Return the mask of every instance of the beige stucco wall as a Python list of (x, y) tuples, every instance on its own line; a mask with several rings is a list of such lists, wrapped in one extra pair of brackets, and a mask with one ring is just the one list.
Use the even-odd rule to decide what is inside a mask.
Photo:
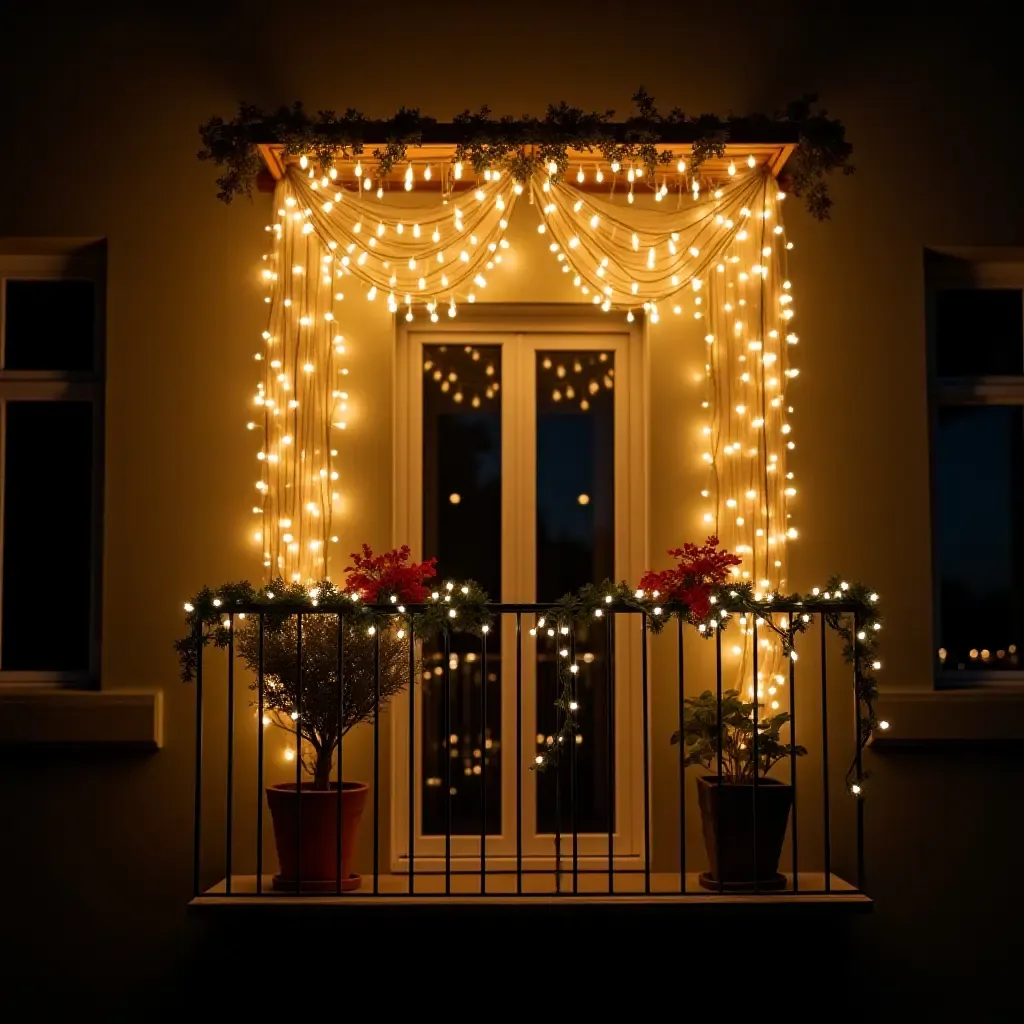
[[(812, 14), (767, 9), (742, 33), (716, 13), (680, 10), (657, 25), (618, 9), (591, 30), (566, 9), (546, 10), (548, 30), (538, 37), (531, 18), (510, 18), (485, 46), (466, 40), (450, 69), (440, 73), (438, 47), (413, 45), (387, 56), (387, 75), (363, 51), (358, 24), (377, 15), (350, 11), (339, 28), (281, 36), (280, 19), (249, 5), (241, 19), (217, 12), (192, 21), (178, 8), (124, 22), (83, 7), (68, 15), (60, 39), (35, 12), (2, 15), (0, 34), (18, 41), (0, 67), (0, 92), (9, 102), (0, 148), (0, 235), (107, 238), (109, 259), (103, 686), (164, 689), (166, 746), (157, 755), (72, 759), (23, 752), (0, 761), (0, 786), (15, 839), (0, 846), (2, 877), (25, 882), (7, 897), (5, 914), (21, 924), (19, 951), (3, 968), (22, 975), (55, 964), (86, 991), (101, 990), (113, 963), (129, 982), (173, 976), (191, 882), (192, 689), (179, 685), (171, 641), (181, 627), (180, 602), (200, 584), (259, 574), (248, 533), (253, 480), (252, 437), (243, 429), (263, 311), (257, 276), (269, 198), (224, 208), (214, 200), (213, 169), (195, 162), (196, 126), (215, 112), (230, 113), (239, 97), (275, 104), (302, 95), (311, 107), (355, 105), (376, 116), (411, 102), (442, 118), (486, 100), (499, 112), (538, 111), (557, 98), (622, 109), (640, 78), (666, 104), (694, 110), (767, 109), (808, 88), (820, 88), (856, 143), (857, 177), (835, 183), (834, 221), (819, 226), (790, 203), (786, 219), (797, 244), (790, 271), (799, 295), (802, 376), (793, 392), (799, 445), (792, 460), (801, 482), (792, 582), (809, 587), (834, 570), (861, 577), (882, 592), (888, 614), (885, 686), (930, 688), (931, 631), (922, 254), (929, 244), (1020, 244), (1023, 230), (1015, 167), (997, 158), (1016, 150), (1013, 93), (994, 86), (1000, 41), (983, 28), (885, 17), (884, 28), (865, 14), (828, 32)], [(869, 876), (879, 903), (856, 952), (885, 973), (885, 959), (899, 956), (903, 978), (964, 977), (972, 962), (936, 901), (975, 922), (1017, 898), (996, 888), (1011, 862), (1009, 825), (986, 813), (978, 795), (1014, 800), (1021, 768), (996, 752), (874, 757), (874, 793), (867, 805)], [(351, 305), (353, 424), (346, 438), (346, 543), (390, 540), (392, 328), (378, 306)], [(698, 401), (686, 368), (695, 351), (668, 329), (651, 337), (651, 551), (655, 554), (694, 534), (695, 471), (685, 456)], [(493, 276), (489, 299), (570, 302), (573, 291), (551, 267), (524, 208), (512, 229), (517, 265)], [(675, 757), (659, 735), (653, 743), (655, 805), (676, 800)], [(969, 75), (953, 74), (941, 56), (943, 40), (986, 56)], [(439, 12), (422, 5), (404, 23), (407, 38), (425, 40)], [(672, 860), (675, 838), (669, 824), (655, 829), (655, 855)], [(662, 687), (654, 697), (653, 720), (674, 719), (670, 694)], [(368, 763), (365, 735), (348, 748), (357, 772)], [(971, 928), (989, 959), (1005, 950)], [(582, 42), (569, 55), (561, 48), (562, 27)], [(653, 667), (663, 673), (669, 656), (659, 648)], [(947, 112), (974, 107), (973, 122)]]

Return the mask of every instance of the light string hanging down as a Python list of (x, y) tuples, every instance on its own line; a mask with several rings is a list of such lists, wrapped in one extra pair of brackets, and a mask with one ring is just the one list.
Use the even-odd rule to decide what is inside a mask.
[(281, 575), (294, 582), (326, 575), (329, 545), (339, 542), (333, 528), (340, 501), (337, 435), (348, 427), (347, 342), (339, 327), (336, 311), (343, 295), (317, 238), (302, 230), (300, 223), (288, 215), (293, 208), (288, 187), (282, 181), (275, 198), (284, 215), (268, 229), (273, 237), (273, 250), (264, 257), (270, 312), (261, 350), (255, 356), (263, 371), (252, 400), (257, 415), (248, 424), (263, 437), (256, 455), (261, 471), (256, 486), (258, 501), (252, 509), (261, 519), (253, 539), (261, 547), (267, 577)]
[[(308, 160), (306, 168), (290, 165), (275, 194), (274, 250), (267, 258), (270, 316), (262, 353), (263, 377), (253, 399), (262, 418), (259, 539), (266, 569), (297, 581), (328, 576), (333, 522), (341, 500), (336, 444), (350, 417), (346, 339), (342, 331), (344, 300), (367, 299), (408, 320), (425, 314), (431, 322), (456, 315), (459, 302), (476, 300), (509, 244), (504, 236), (517, 199), (528, 188), (555, 261), (592, 304), (634, 317), (643, 308), (653, 329), (666, 309), (706, 324), (706, 421), (698, 449), (709, 470), (701, 527), (714, 525), (725, 543), (745, 556), (757, 585), (781, 587), (785, 580), (785, 547), (795, 536), (785, 501), (795, 491), (785, 458), (792, 445), (786, 387), (797, 371), (788, 364), (792, 296), (784, 270), (785, 238), (779, 215), (782, 196), (767, 168), (755, 166), (715, 184), (681, 172), (674, 181), (675, 201), (665, 202), (667, 176), (637, 203), (630, 205), (577, 189), (557, 176), (536, 173), (525, 188), (498, 172), (484, 173), (477, 187), (461, 193), (443, 192), (433, 202), (416, 206), (404, 191), (377, 199), (371, 171), (359, 165), (356, 189), (340, 184), (340, 173), (320, 174)], [(613, 165), (608, 168), (612, 189), (620, 177), (640, 170)]]
[[(264, 568), (295, 583), (329, 578), (333, 522), (341, 501), (337, 439), (349, 422), (347, 344), (338, 320), (346, 293), (372, 301), (387, 294), (380, 306), (411, 320), (425, 312), (432, 323), (456, 314), (458, 301), (474, 302), (509, 243), (504, 236), (516, 199), (528, 188), (555, 261), (589, 302), (633, 320), (642, 308), (653, 331), (666, 310), (700, 323), (705, 345), (703, 419), (697, 450), (708, 474), (702, 494), (702, 527), (712, 529), (727, 547), (744, 557), (744, 567), (731, 570), (749, 606), (735, 609), (741, 639), (723, 653), (736, 658), (737, 684), (777, 710), (788, 651), (785, 634), (801, 625), (782, 616), (759, 641), (757, 680), (752, 679), (753, 626), (771, 622), (771, 596), (785, 593), (788, 545), (798, 537), (788, 506), (797, 491), (786, 459), (795, 446), (788, 386), (799, 372), (789, 359), (798, 339), (792, 328), (793, 296), (785, 265), (789, 248), (781, 215), (782, 193), (770, 173), (750, 158), (747, 172), (730, 171), (721, 184), (687, 176), (681, 160), (673, 205), (665, 177), (653, 188), (650, 203), (614, 202), (614, 183), (625, 172), (632, 194), (641, 170), (610, 165), (613, 194), (609, 200), (575, 188), (556, 175), (535, 173), (525, 188), (492, 171), (472, 193), (446, 194), (431, 206), (389, 204), (368, 174), (354, 190), (336, 186), (337, 175), (316, 176), (315, 167), (290, 168), (275, 192), (274, 250), (264, 257), (270, 314), (262, 351), (255, 355), (264, 370), (254, 400), (259, 416), (249, 424), (263, 433), (256, 540), (263, 549)], [(859, 636), (853, 642), (870, 710), (870, 682)], [(871, 735), (873, 712), (868, 711), (863, 735)]]
[[(727, 181), (701, 189), (680, 176), (676, 208), (663, 204), (625, 205), (588, 194), (563, 181), (536, 174), (530, 184), (541, 218), (539, 229), (563, 271), (587, 300), (605, 310), (626, 308), (629, 321), (642, 308), (655, 331), (664, 311), (700, 323), (705, 349), (701, 433), (693, 442), (708, 475), (701, 491), (700, 528), (716, 533), (726, 548), (744, 557), (744, 567), (731, 570), (739, 581), (751, 583), (756, 593), (786, 592), (787, 548), (799, 536), (788, 505), (797, 492), (787, 456), (795, 447), (789, 386), (799, 373), (789, 357), (799, 339), (792, 328), (793, 294), (785, 266), (789, 243), (780, 213), (785, 196), (770, 173), (748, 161), (745, 173), (731, 167)], [(785, 681), (785, 652), (775, 636), (760, 632), (756, 681), (753, 670), (754, 621), (741, 616), (739, 636), (723, 653), (735, 663), (736, 685), (752, 697), (754, 691), (777, 711)]]

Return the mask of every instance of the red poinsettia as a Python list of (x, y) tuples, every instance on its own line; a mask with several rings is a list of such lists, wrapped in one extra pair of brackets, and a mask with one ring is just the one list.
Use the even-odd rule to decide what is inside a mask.
[(739, 557), (725, 550), (718, 550), (718, 537), (710, 536), (702, 547), (687, 542), (683, 547), (667, 551), (670, 557), (677, 559), (677, 565), (673, 568), (657, 572), (647, 571), (638, 585), (647, 595), (657, 591), (659, 599), (665, 602), (678, 602), (687, 605), (695, 619), (702, 619), (710, 613), (710, 598), (713, 587), (726, 582), (729, 567), (742, 564)]
[(370, 545), (363, 544), (361, 553), (357, 552), (350, 554), (354, 564), (346, 568), (346, 592), (357, 593), (362, 600), (373, 603), (391, 595), (411, 604), (424, 602), (430, 592), (423, 582), (436, 576), (435, 566), (437, 559), (432, 557), (421, 563), (409, 563), (410, 547), (406, 545), (375, 556)]

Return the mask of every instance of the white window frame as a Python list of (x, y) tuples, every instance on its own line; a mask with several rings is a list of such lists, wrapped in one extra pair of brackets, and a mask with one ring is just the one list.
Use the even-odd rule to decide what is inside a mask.
[[(98, 686), (100, 673), (100, 628), (101, 622), (105, 391), (105, 245), (100, 242), (68, 242), (0, 239), (0, 630), (4, 596), (2, 590), (7, 405), (9, 401), (87, 401), (93, 405), (92, 472), (89, 659), (86, 671), (0, 671), (0, 686), (8, 683), (80, 688)], [(93, 369), (89, 371), (4, 370), (6, 335), (6, 279), (54, 281), (65, 280), (87, 280), (95, 285)]]
[[(929, 251), (926, 255), (928, 395), (930, 442), (933, 596), (934, 649), (941, 645), (941, 567), (937, 528), (940, 512), (937, 488), (937, 445), (939, 409), (944, 406), (969, 405), (1024, 406), (1024, 375), (984, 375), (961, 377), (940, 377), (937, 372), (935, 291), (952, 289), (1020, 289), (1024, 304), (1024, 249), (961, 248)], [(1016, 685), (1024, 684), (1024, 670), (967, 669), (960, 671), (944, 671), (936, 668), (936, 685), (941, 689), (1008, 683)]]
[[(615, 452), (615, 579), (638, 579), (647, 563), (648, 383), (645, 330), (641, 320), (632, 325), (571, 306), (478, 306), (441, 325), (398, 323), (396, 343), (393, 543), (410, 543), (415, 557), (422, 558), (422, 346), (451, 339), (460, 344), (498, 344), (504, 346), (502, 370), (503, 427), (502, 434), (502, 594), (492, 596), (505, 602), (531, 602), (535, 593), (536, 423), (535, 352), (540, 349), (615, 349), (616, 355)], [(527, 770), (535, 755), (536, 679), (530, 616), (523, 616), (522, 680), (524, 736), (515, 737), (516, 691), (506, 671), (502, 689), (502, 735), (508, 756), (502, 759), (502, 831), (486, 838), (487, 868), (506, 871), (515, 868), (516, 820), (515, 742), (521, 743), (523, 865), (550, 871), (555, 865), (553, 836), (534, 836), (537, 776)], [(616, 803), (615, 868), (622, 870), (643, 864), (641, 689), (639, 619), (623, 614), (616, 621)], [(410, 700), (415, 700), (417, 722), (422, 723), (422, 690), (416, 685), (408, 695), (391, 703), (391, 869), (398, 872), (408, 871), (408, 721)], [(422, 786), (417, 784), (415, 807), (415, 870), (444, 869), (444, 837), (422, 835)], [(607, 869), (607, 834), (579, 835), (579, 855), (590, 868)], [(464, 870), (479, 869), (480, 836), (460, 835), (451, 837), (452, 856)], [(504, 616), (501, 643), (511, 665), (516, 643), (514, 616)], [(562, 864), (571, 847), (563, 829)], [(423, 761), (417, 748), (417, 778)]]

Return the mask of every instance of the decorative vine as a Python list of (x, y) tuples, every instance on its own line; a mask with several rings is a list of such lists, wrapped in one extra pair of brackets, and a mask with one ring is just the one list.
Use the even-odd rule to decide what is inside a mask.
[[(529, 634), (552, 639), (560, 652), (557, 661), (559, 727), (532, 768), (541, 771), (557, 763), (560, 751), (573, 742), (578, 725), (571, 657), (561, 655), (573, 627), (615, 612), (630, 610), (644, 614), (648, 630), (657, 635), (675, 618), (695, 628), (706, 639), (729, 628), (733, 618), (748, 614), (778, 637), (784, 656), (795, 659), (795, 638), (806, 631), (815, 613), (843, 640), (843, 659), (853, 667), (859, 719), (859, 747), (846, 775), (848, 788), (858, 796), (869, 773), (860, 770), (860, 753), (879, 724), (874, 711), (881, 618), (875, 593), (860, 583), (849, 584), (834, 576), (823, 591), (816, 587), (810, 594), (770, 595), (757, 599), (750, 583), (716, 585), (709, 590), (709, 613), (699, 618), (686, 603), (660, 603), (655, 596), (620, 583), (589, 584), (565, 596), (539, 618)], [(232, 617), (240, 607), (265, 615), (270, 628), (297, 612), (342, 611), (347, 617), (358, 616), (370, 628), (382, 629), (399, 621), (411, 624), (418, 639), (433, 638), (447, 631), (483, 635), (494, 625), (487, 593), (472, 581), (439, 583), (424, 604), (408, 608), (393, 594), (387, 602), (369, 605), (327, 581), (311, 588), (277, 579), (258, 589), (244, 581), (202, 590), (185, 604), (187, 633), (175, 642), (183, 682), (195, 679), (200, 647), (227, 648), (232, 638)], [(806, 609), (800, 613), (772, 611), (778, 604)], [(785, 615), (785, 626), (776, 620)]]
[(370, 120), (352, 108), (340, 115), (329, 109), (310, 114), (299, 101), (271, 112), (243, 102), (230, 122), (216, 116), (200, 127), (202, 146), (198, 156), (225, 170), (217, 180), (219, 199), (228, 204), (238, 195), (250, 195), (262, 166), (256, 147), (262, 144), (282, 145), (288, 155), (304, 155), (329, 173), (339, 155), (345, 160), (364, 154), (367, 138), (384, 139), (371, 152), (383, 175), (405, 160), (408, 146), (419, 145), (444, 131), (446, 141), (455, 143), (454, 161), (469, 162), (478, 174), (489, 167), (506, 170), (517, 181), (526, 182), (535, 170), (554, 164), (556, 180), (567, 172), (570, 151), (596, 152), (607, 161), (642, 166), (650, 173), (676, 159), (670, 146), (690, 145), (689, 172), (695, 174), (708, 159), (721, 156), (732, 138), (772, 140), (783, 133), (798, 145), (786, 168), (786, 187), (805, 202), (810, 213), (821, 221), (829, 217), (832, 204), (826, 178), (835, 171), (852, 175), (852, 144), (846, 140), (844, 124), (816, 106), (816, 96), (807, 96), (788, 104), (783, 112), (742, 116), (689, 115), (677, 108), (664, 115), (658, 111), (652, 97), (641, 87), (633, 97), (635, 112), (624, 122), (613, 122), (614, 111), (589, 111), (563, 103), (549, 105), (545, 116), (494, 119), (488, 106), (456, 115), (451, 124), (442, 126), (415, 108), (401, 108), (390, 119)]

